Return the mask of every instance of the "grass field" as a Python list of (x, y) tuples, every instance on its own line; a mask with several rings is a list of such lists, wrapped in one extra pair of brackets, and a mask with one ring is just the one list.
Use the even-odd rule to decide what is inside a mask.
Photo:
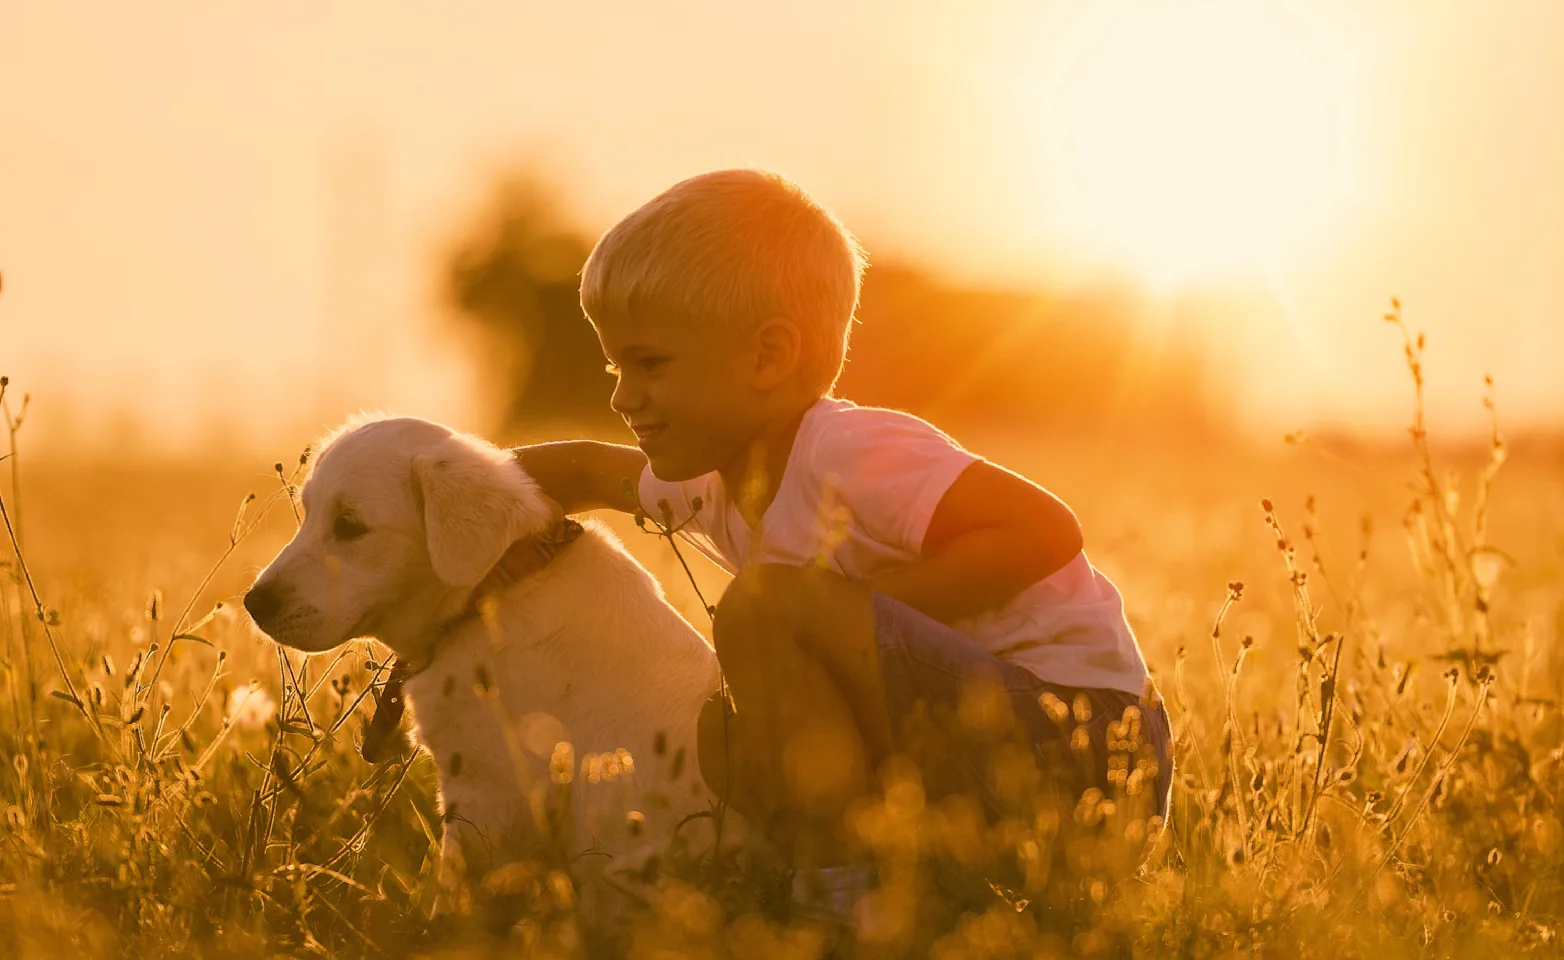
[[(1113, 884), (1087, 869), (1031, 873), (999, 891), (951, 895), (947, 878), (1011, 856), (1042, 863), (1059, 826), (1042, 819), (986, 827), (899, 779), (854, 821), (882, 867), (883, 886), (862, 905), (862, 937), (844, 953), (865, 957), (1488, 957), (1558, 954), (1564, 911), (1564, 749), (1558, 644), (1564, 629), (1564, 448), (1539, 441), (1518, 446), (1495, 475), (1491, 449), (1445, 450), (1421, 437), (1385, 449), (1305, 440), (1258, 449), (1158, 448), (1088, 439), (1070, 443), (957, 431), (975, 450), (1027, 473), (1061, 494), (1081, 515), (1091, 559), (1116, 581), (1174, 719), (1178, 761), (1171, 819), (1136, 874)], [(0, 753), (0, 955), (28, 956), (521, 955), (578, 956), (590, 942), (558, 864), (540, 861), (506, 878), (527, 908), (503, 945), (465, 927), (443, 940), (429, 936), (439, 826), (432, 763), (417, 757), (372, 768), (354, 748), (376, 650), (358, 641), (343, 654), (289, 659), (250, 629), (236, 602), (253, 575), (290, 536), (294, 521), (272, 459), (296, 463), (297, 450), (250, 462), (30, 461), (25, 423), (0, 492), (23, 549), (0, 548)], [(690, 851), (670, 861), (617, 947), (635, 957), (813, 957), (824, 949), (820, 929), (789, 922), (764, 869), (705, 864)], [(616, 520), (616, 528), (697, 624), (700, 609), (665, 544)]]

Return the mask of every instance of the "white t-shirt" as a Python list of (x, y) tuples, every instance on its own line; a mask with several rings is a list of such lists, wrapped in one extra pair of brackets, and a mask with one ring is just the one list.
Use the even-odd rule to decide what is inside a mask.
[[(681, 536), (731, 574), (751, 563), (820, 564), (853, 581), (871, 578), (918, 560), (924, 535), (937, 505), (958, 475), (979, 458), (927, 422), (901, 411), (861, 406), (827, 396), (804, 414), (779, 486), (756, 531), (751, 530), (715, 472), (682, 482), (660, 481), (646, 468), (637, 489), (643, 507), (655, 516), (666, 499), (675, 525), (684, 524)], [(1053, 574), (1019, 593), (1005, 608), (956, 622), (953, 626), (999, 658), (1018, 664), (1048, 681), (1075, 687), (1108, 688), (1141, 695), (1147, 678), (1147, 669), (1115, 586), (1081, 552)]]

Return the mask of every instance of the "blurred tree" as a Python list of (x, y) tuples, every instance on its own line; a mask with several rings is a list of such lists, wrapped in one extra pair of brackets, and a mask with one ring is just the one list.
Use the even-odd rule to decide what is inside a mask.
[[(943, 424), (1139, 435), (1206, 434), (1212, 429), (1220, 384), (1208, 375), (1204, 350), (1188, 318), (1150, 324), (1134, 294), (1121, 284), (1069, 295), (1047, 290), (986, 288), (949, 282), (909, 265), (877, 260), (868, 272), (839, 394), (862, 403), (901, 408)], [(533, 175), (516, 174), (497, 184), (479, 221), (447, 262), (447, 297), (482, 335), (479, 371), (496, 382), (506, 432), (564, 429), (626, 439), (630, 437), (608, 404), (613, 385), (592, 329), (579, 308), (579, 273), (592, 245), (562, 214), (549, 187)]]
[(479, 220), (447, 261), (445, 275), (446, 298), (474, 325), (482, 338), (478, 364), (496, 382), (504, 412), (502, 429), (509, 430), (560, 422), (590, 428), (620, 424), (608, 405), (613, 384), (594, 333), (579, 307), (579, 271), (591, 249), (591, 242), (563, 216), (547, 183), (526, 173), (509, 176), (496, 185)]

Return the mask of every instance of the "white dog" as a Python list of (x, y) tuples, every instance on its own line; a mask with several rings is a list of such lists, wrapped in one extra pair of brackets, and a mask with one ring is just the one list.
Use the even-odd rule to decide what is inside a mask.
[[(604, 527), (591, 523), (558, 552), (562, 519), (508, 454), (484, 441), (417, 419), (353, 420), (326, 439), (302, 492), (305, 520), (293, 539), (261, 574), (244, 601), (258, 625), (277, 642), (302, 651), (322, 652), (357, 637), (377, 637), (401, 660), (415, 739), (429, 750), (438, 768), (445, 823), (441, 872), (477, 880), (495, 868), (537, 853), (540, 842), (571, 855), (593, 850), (609, 856), (578, 858), (587, 865), (663, 846), (684, 816), (709, 809), (712, 801), (698, 773), (695, 731), (700, 708), (719, 686), (715, 653), (666, 600), (658, 584)], [(569, 817), (558, 817), (562, 783), (569, 780)]]

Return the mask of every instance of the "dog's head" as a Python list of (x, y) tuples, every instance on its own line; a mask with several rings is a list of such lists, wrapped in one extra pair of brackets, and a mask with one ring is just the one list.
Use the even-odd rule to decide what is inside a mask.
[(553, 506), (504, 450), (426, 420), (382, 419), (353, 423), (326, 438), (302, 492), (303, 521), (293, 539), (265, 569), (245, 597), (245, 606), (258, 626), (280, 644), (310, 652), (324, 651), (359, 636), (376, 636), (401, 655), (420, 653), (434, 625), (457, 610), (514, 541), (544, 533), (554, 521)]

